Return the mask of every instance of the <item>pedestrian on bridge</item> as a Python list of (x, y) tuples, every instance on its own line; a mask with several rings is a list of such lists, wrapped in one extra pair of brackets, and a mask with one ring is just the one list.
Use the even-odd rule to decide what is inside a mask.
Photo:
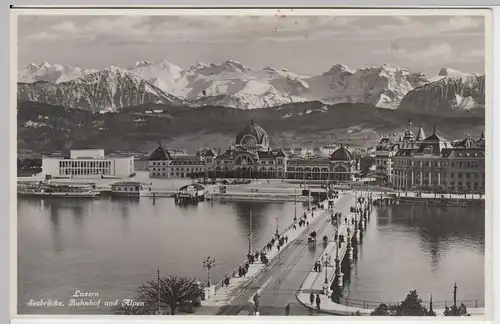
[(290, 304), (288, 303), (285, 307), (285, 315), (288, 316), (290, 315)]
[(240, 266), (239, 265), (238, 272), (239, 277), (242, 277), (243, 275), (243, 271), (244, 271), (242, 267)]
[(277, 251), (280, 252), (281, 245), (279, 243), (277, 246)]
[(289, 242), (288, 241), (288, 236), (285, 236), (285, 243)]
[(316, 297), (316, 308), (319, 312), (320, 309), (320, 305), (321, 301), (319, 294), (317, 294)]
[(314, 301), (315, 297), (313, 292), (311, 292), (309, 297), (311, 305), (315, 304), (314, 303)]

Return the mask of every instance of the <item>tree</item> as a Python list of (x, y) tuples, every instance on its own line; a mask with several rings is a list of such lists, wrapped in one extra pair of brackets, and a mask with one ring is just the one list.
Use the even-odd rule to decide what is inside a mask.
[(459, 307), (453, 306), (450, 307), (446, 306), (443, 314), (445, 315), (443, 316), (470, 316), (470, 315), (467, 311), (467, 310), (466, 306), (462, 303), (461, 304)]
[(140, 286), (137, 291), (137, 295), (134, 301), (143, 303), (143, 305), (138, 307), (131, 307), (122, 303), (114, 308), (115, 314), (128, 315), (152, 315), (157, 313), (158, 309), (158, 299), (159, 297), (160, 307), (165, 311), (164, 306), (168, 306), (172, 315), (174, 315), (178, 307), (197, 301), (203, 292), (195, 279), (173, 276), (169, 276), (154, 280), (150, 280), (146, 283)]
[(434, 312), (430, 313), (427, 308), (422, 305), (422, 300), (418, 296), (416, 290), (412, 290), (401, 303), (397, 306), (389, 306), (383, 303), (378, 306), (375, 310), (371, 312), (371, 316), (435, 316)]
[(394, 316), (396, 312), (396, 307), (392, 306), (389, 306), (383, 303), (381, 303), (375, 310), (370, 313), (371, 316)]
[(422, 300), (418, 296), (416, 290), (412, 290), (406, 297), (404, 301), (399, 305), (396, 312), (396, 316), (423, 316), (427, 315), (427, 310), (422, 304)]

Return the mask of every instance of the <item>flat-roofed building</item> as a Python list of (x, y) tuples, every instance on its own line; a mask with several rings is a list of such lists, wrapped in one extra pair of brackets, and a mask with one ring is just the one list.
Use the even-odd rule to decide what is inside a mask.
[(133, 175), (135, 171), (133, 156), (105, 156), (103, 149), (76, 149), (70, 151), (69, 155), (61, 154), (57, 154), (47, 155), (42, 157), (42, 173), (54, 177), (77, 178), (110, 177), (129, 177)]

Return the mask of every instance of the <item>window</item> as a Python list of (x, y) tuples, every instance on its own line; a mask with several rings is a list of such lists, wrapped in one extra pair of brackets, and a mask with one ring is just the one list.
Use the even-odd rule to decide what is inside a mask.
[(459, 172), (458, 174), (458, 178), (460, 178), (461, 179), (463, 175), (462, 172)]
[(455, 165), (452, 161), (451, 166), (453, 169), (455, 166)]

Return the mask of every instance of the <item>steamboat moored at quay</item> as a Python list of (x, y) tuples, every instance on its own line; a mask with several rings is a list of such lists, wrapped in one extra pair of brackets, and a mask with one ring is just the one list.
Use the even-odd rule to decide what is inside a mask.
[(66, 198), (94, 198), (100, 194), (93, 184), (78, 184), (52, 183), (48, 180), (44, 181), (40, 181), (23, 183), (18, 183), (17, 194), (21, 196), (43, 197)]

